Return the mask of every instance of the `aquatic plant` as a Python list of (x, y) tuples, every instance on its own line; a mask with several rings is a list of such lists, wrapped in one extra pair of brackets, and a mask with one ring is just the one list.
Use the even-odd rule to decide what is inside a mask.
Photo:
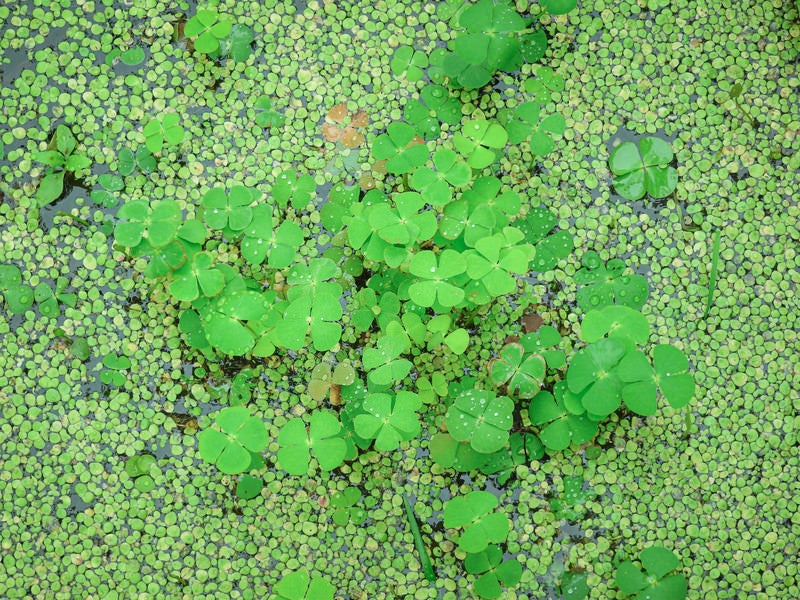
[(627, 199), (637, 200), (648, 194), (655, 198), (662, 198), (672, 194), (677, 184), (677, 171), (669, 163), (675, 158), (668, 143), (656, 137), (646, 136), (640, 140), (638, 146), (632, 142), (624, 142), (614, 149), (609, 158), (609, 168), (614, 175), (613, 184), (616, 192)]
[(76, 151), (77, 141), (69, 128), (64, 125), (58, 125), (45, 151), (34, 152), (33, 160), (42, 163), (47, 167), (37, 189), (36, 196), (37, 206), (42, 207), (56, 200), (62, 195), (64, 187), (64, 179), (67, 172), (74, 173), (86, 169), (91, 166), (92, 162), (88, 156)]
[(674, 553), (660, 546), (651, 546), (641, 551), (639, 558), (644, 572), (630, 560), (623, 561), (617, 568), (615, 574), (615, 581), (622, 592), (627, 595), (634, 596), (635, 600), (683, 600), (687, 594), (687, 584), (685, 576), (679, 573), (668, 575), (680, 566), (678, 558)]

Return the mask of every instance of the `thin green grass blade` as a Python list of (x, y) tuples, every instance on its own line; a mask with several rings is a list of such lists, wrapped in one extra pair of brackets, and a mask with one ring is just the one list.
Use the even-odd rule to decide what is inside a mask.
[(712, 248), (712, 260), (709, 281), (709, 285), (705, 311), (703, 315), (703, 319), (707, 318), (712, 304), (712, 300), (715, 289), (718, 272), (720, 248), (720, 238), (721, 236), (719, 228), (714, 233)]
[(423, 570), (427, 579), (432, 582), (436, 580), (436, 577), (433, 566), (422, 539), (416, 518), (412, 506), (404, 493), (402, 496), (404, 503), (406, 514), (420, 559)]

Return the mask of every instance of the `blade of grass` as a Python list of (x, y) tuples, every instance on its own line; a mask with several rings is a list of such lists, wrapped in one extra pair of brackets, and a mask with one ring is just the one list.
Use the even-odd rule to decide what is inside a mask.
[(436, 577), (433, 566), (422, 539), (418, 524), (414, 513), (413, 508), (405, 494), (402, 495), (404, 503), (406, 514), (420, 559), (421, 564), (426, 577), (430, 581), (435, 581)]
[(709, 279), (709, 285), (706, 306), (703, 318), (707, 318), (712, 304), (712, 300), (715, 289), (718, 272), (720, 247), (720, 231), (718, 228), (714, 233), (712, 245), (712, 256), (711, 269)]

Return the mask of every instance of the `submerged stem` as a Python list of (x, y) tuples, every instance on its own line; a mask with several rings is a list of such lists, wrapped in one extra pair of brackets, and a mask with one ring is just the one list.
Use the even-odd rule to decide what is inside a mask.
[(414, 513), (413, 508), (405, 494), (402, 494), (407, 517), (419, 556), (422, 567), (426, 577), (430, 581), (435, 581), (436, 577), (431, 560), (424, 545), (416, 518)]

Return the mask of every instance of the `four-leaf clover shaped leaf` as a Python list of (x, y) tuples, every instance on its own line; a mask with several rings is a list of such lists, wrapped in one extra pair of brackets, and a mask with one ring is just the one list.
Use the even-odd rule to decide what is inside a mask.
[(333, 600), (335, 589), (331, 584), (321, 577), (317, 577), (311, 578), (306, 571), (298, 571), (284, 576), (275, 586), (274, 590), (277, 596), (277, 600)]
[(143, 129), (143, 133), (145, 137), (145, 144), (149, 151), (155, 154), (161, 152), (165, 142), (170, 145), (177, 145), (183, 140), (184, 134), (184, 129), (178, 125), (180, 118), (177, 113), (167, 113), (161, 117), (150, 121)]
[(577, 301), (582, 310), (586, 312), (592, 309), (598, 309), (610, 304), (621, 304), (637, 310), (643, 306), (648, 296), (648, 279), (642, 275), (635, 273), (623, 276), (626, 266), (621, 259), (611, 259), (604, 265), (599, 255), (593, 251), (587, 251), (582, 258), (582, 268), (575, 275), (575, 281), (581, 285), (577, 293)]
[(225, 190), (220, 187), (214, 187), (206, 192), (203, 197), (202, 202), (204, 209), (204, 220), (209, 227), (214, 230), (220, 230), (229, 229), (234, 232), (243, 231), (250, 223), (253, 216), (253, 210), (250, 205), (262, 195), (258, 191), (249, 189), (240, 185), (232, 186), (230, 193), (226, 195)]
[(637, 200), (648, 194), (655, 198), (662, 198), (672, 194), (677, 184), (677, 170), (668, 164), (673, 160), (673, 153), (668, 143), (656, 137), (644, 137), (639, 142), (638, 148), (633, 142), (623, 142), (609, 156), (609, 168), (614, 175), (613, 184), (616, 192), (625, 198), (631, 200)]
[(505, 129), (498, 123), (485, 120), (475, 120), (464, 123), (463, 133), (459, 132), (455, 134), (453, 141), (456, 148), (466, 159), (470, 167), (477, 170), (483, 169), (497, 160), (499, 154), (494, 150), (505, 147), (508, 140), (508, 135)]
[(414, 189), (419, 190), (424, 200), (433, 206), (438, 207), (447, 205), (452, 199), (452, 187), (461, 187), (467, 185), (472, 180), (472, 172), (470, 168), (452, 149), (439, 149), (433, 156), (433, 160), (436, 170), (425, 167), (416, 169), (411, 178), (411, 185)]
[(175, 238), (178, 228), (181, 224), (181, 208), (175, 200), (165, 200), (149, 203), (144, 200), (139, 199), (126, 202), (117, 212), (117, 216), (120, 220), (115, 226), (114, 235), (117, 242), (129, 248), (134, 248), (145, 238), (154, 249), (165, 246)]
[(437, 304), (446, 307), (453, 307), (463, 300), (465, 294), (463, 289), (447, 281), (452, 278), (466, 271), (466, 260), (460, 252), (446, 248), (438, 257), (433, 251), (424, 250), (414, 255), (409, 266), (409, 271), (420, 279), (409, 287), (408, 291), (411, 298), (418, 305), (424, 307), (431, 307)]
[(271, 99), (266, 96), (259, 97), (254, 106), (255, 114), (255, 121), (257, 125), (267, 128), (282, 126), (285, 122), (285, 117), (273, 108)]
[(558, 92), (563, 90), (565, 86), (564, 79), (560, 76), (555, 74), (552, 68), (541, 65), (535, 73), (535, 78), (529, 78), (524, 82), (524, 87), (527, 92), (533, 95), (536, 102), (540, 105), (548, 104), (551, 100), (551, 92)]
[(275, 184), (272, 189), (272, 194), (279, 207), (284, 208), (291, 199), (291, 207), (299, 210), (308, 205), (316, 191), (316, 183), (313, 177), (308, 174), (298, 175), (295, 169), (289, 169), (279, 175)]
[(199, 453), (204, 460), (215, 464), (224, 474), (236, 474), (241, 473), (248, 469), (252, 461), (252, 453), (260, 453), (265, 447), (268, 440), (268, 433), (262, 420), (256, 416), (252, 416), (246, 406), (224, 408), (216, 414), (215, 424), (216, 428), (206, 428), (198, 434), (199, 444)]
[(421, 90), (419, 99), (411, 99), (406, 103), (404, 111), (405, 119), (414, 126), (416, 133), (427, 140), (439, 138), (441, 130), (440, 123), (444, 122), (454, 126), (460, 122), (462, 114), (462, 105), (458, 99), (450, 96), (446, 88), (438, 85), (428, 85)]
[(278, 460), (282, 469), (293, 475), (304, 475), (308, 470), (312, 453), (323, 470), (329, 471), (338, 467), (343, 463), (347, 449), (346, 442), (340, 435), (342, 428), (341, 424), (334, 414), (326, 411), (316, 411), (311, 414), (308, 432), (305, 423), (300, 417), (291, 420), (282, 428), (278, 436)]
[(598, 428), (598, 423), (585, 415), (585, 410), (578, 401), (577, 406), (569, 405), (575, 412), (568, 410), (566, 400), (570, 395), (565, 382), (559, 381), (554, 388), (554, 395), (548, 391), (541, 391), (532, 399), (529, 409), (530, 418), (533, 425), (545, 426), (539, 433), (540, 439), (550, 452), (556, 452), (566, 449), (571, 443), (580, 444), (587, 442), (593, 438)]
[(199, 52), (206, 54), (213, 54), (220, 50), (220, 41), (228, 36), (231, 32), (233, 24), (231, 20), (220, 20), (220, 15), (214, 10), (198, 10), (196, 14), (186, 22), (184, 29), (184, 34), (189, 38), (197, 38), (194, 42), (194, 48)]
[(170, 285), (170, 291), (175, 298), (182, 301), (190, 302), (195, 300), (201, 295), (211, 297), (218, 295), (225, 286), (225, 277), (222, 271), (214, 265), (213, 257), (208, 252), (197, 252), (191, 260), (186, 262), (174, 272), (174, 279)]
[(414, 82), (418, 81), (422, 78), (424, 73), (422, 69), (428, 67), (428, 57), (424, 52), (416, 51), (411, 46), (402, 46), (397, 48), (390, 63), (390, 68), (393, 74), (397, 77), (404, 77), (409, 82)]
[(507, 383), (508, 393), (516, 395), (522, 398), (530, 398), (540, 389), (546, 372), (546, 360), (539, 354), (530, 354), (526, 356), (524, 347), (518, 343), (509, 343), (501, 349), (499, 357), (490, 364), (490, 376), (494, 384), (498, 386)]
[(383, 451), (392, 451), (398, 448), (403, 441), (408, 441), (414, 438), (420, 431), (420, 425), (417, 412), (421, 406), (420, 398), (414, 392), (400, 391), (393, 397), (390, 393), (372, 393), (362, 402), (362, 409), (364, 413), (355, 417), (354, 424), (356, 433), (364, 439), (374, 439), (375, 450)]
[(227, 287), (203, 312), (203, 331), (208, 342), (215, 348), (228, 355), (237, 356), (243, 355), (252, 349), (256, 342), (256, 335), (250, 326), (254, 322), (264, 317), (268, 311), (268, 297), (263, 294), (253, 290), (236, 290)]
[(640, 569), (630, 560), (626, 560), (619, 565), (615, 573), (615, 581), (622, 592), (627, 595), (637, 594), (633, 600), (683, 600), (687, 593), (687, 584), (685, 576), (679, 573), (667, 575), (681, 566), (675, 554), (665, 548), (657, 546), (652, 546), (643, 550), (639, 556), (644, 572)]
[(474, 591), (482, 598), (489, 599), (498, 598), (502, 593), (502, 587), (513, 587), (520, 581), (522, 574), (522, 565), (515, 559), (503, 561), (503, 551), (497, 546), (493, 544), (480, 553), (469, 553), (465, 560), (465, 570), (471, 574), (482, 574), (476, 580), (473, 586)]
[(582, 402), (587, 411), (594, 415), (605, 417), (619, 408), (622, 396), (623, 382), (620, 378), (617, 368), (628, 348), (627, 343), (615, 338), (603, 338), (576, 352), (572, 359), (567, 372), (567, 383), (570, 391), (575, 394), (582, 394)]
[(412, 364), (409, 360), (400, 358), (400, 355), (407, 351), (410, 345), (409, 339), (398, 322), (392, 321), (387, 325), (385, 334), (377, 340), (375, 348), (364, 348), (362, 360), (363, 367), (368, 371), (368, 380), (372, 383), (379, 386), (387, 386), (402, 379), (410, 372)]
[(409, 172), (422, 165), (427, 161), (429, 154), (427, 146), (423, 143), (415, 142), (416, 132), (412, 126), (402, 122), (393, 122), (387, 126), (387, 133), (380, 135), (375, 141), (372, 148), (373, 157), (379, 160), (387, 160), (386, 169), (391, 174), (401, 174)]
[(459, 539), (458, 545), (461, 550), (472, 553), (478, 553), (483, 551), (492, 543), (501, 543), (505, 541), (510, 530), (511, 524), (507, 516), (501, 513), (491, 513), (499, 504), (497, 497), (486, 491), (473, 491), (466, 495), (453, 498), (446, 503), (444, 510), (444, 525), (448, 528), (464, 528), (464, 532)]
[(461, 392), (454, 398), (453, 403), (446, 413), (446, 424), (451, 435), (458, 441), (469, 442), (476, 451), (486, 454), (494, 452), (504, 447), (508, 442), (510, 430), (513, 424), (513, 402), (506, 396), (496, 396), (495, 392), (475, 389), (468, 389)]
[(283, 268), (289, 266), (295, 258), (297, 250), (304, 240), (303, 230), (294, 221), (284, 220), (277, 229), (273, 229), (273, 217), (271, 207), (264, 205), (258, 205), (252, 208), (252, 220), (246, 229), (241, 244), (241, 252), (243, 257), (252, 264), (261, 264), (268, 256), (268, 264), (274, 268)]

